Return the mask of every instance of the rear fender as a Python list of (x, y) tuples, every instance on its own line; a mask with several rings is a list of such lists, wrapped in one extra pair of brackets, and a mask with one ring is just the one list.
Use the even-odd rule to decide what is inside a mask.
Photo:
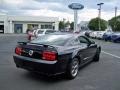
[(79, 49), (78, 49), (74, 50), (74, 52), (72, 54), (72, 59), (75, 58), (77, 58), (79, 60), (79, 64), (80, 64), (82, 56), (79, 54)]

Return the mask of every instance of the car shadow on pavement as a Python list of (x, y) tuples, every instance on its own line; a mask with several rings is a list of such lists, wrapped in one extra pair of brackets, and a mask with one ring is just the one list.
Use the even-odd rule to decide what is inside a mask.
[(32, 72), (26, 72), (25, 74), (24, 72), (24, 77), (27, 79), (31, 79), (32, 81), (36, 81), (46, 83), (53, 83), (65, 81), (66, 79), (64, 74), (54, 76), (50, 76), (42, 75), (38, 73)]
[[(41, 82), (49, 84), (49, 83), (52, 84), (59, 82), (64, 82), (69, 81), (71, 80), (67, 79), (67, 76), (66, 78), (65, 74), (58, 75), (54, 76), (50, 76), (42, 75), (38, 73), (32, 72), (25, 72), (23, 75), (24, 78), (27, 79), (37, 82), (35, 81), (40, 82)], [(92, 62), (89, 62), (89, 63), (79, 69), (79, 71), (78, 75), (79, 77), (79, 73), (84, 69), (88, 67)], [(77, 78), (77, 77), (76, 76), (76, 78)]]

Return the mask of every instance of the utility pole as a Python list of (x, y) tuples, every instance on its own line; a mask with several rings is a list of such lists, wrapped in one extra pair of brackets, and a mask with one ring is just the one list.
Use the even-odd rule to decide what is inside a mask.
[(98, 26), (99, 24), (99, 31), (101, 31), (101, 21), (100, 23), (101, 17), (101, 6), (105, 3), (100, 3), (96, 5), (100, 6), (99, 7), (98, 11), (99, 10), (98, 16), (99, 20), (98, 22), (99, 22)]
[(116, 19), (117, 15), (117, 7), (115, 7), (115, 19), (114, 26), (114, 30), (116, 30), (116, 26), (117, 18)]

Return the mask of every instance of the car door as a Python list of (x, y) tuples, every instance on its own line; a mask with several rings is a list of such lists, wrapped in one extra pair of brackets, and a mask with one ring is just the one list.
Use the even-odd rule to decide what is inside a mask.
[(81, 61), (80, 61), (82, 65), (85, 61), (84, 60), (84, 58), (88, 57), (87, 56), (86, 52), (87, 54), (87, 52), (86, 48), (87, 50), (87, 44), (86, 43), (84, 44), (85, 43), (81, 44), (78, 38), (72, 40), (71, 40), (70, 40), (67, 45), (67, 49), (70, 50), (71, 50), (72, 54), (72, 58), (76, 57), (74, 56), (79, 56), (81, 59)]
[(83, 36), (79, 36), (78, 39), (79, 37), (80, 44), (81, 46), (85, 46), (87, 47), (80, 52), (84, 53), (82, 54), (83, 60), (83, 62), (87, 62), (91, 60), (92, 60), (92, 59), (94, 55), (93, 56), (94, 49), (94, 45), (90, 44), (89, 38), (88, 40), (87, 38)]

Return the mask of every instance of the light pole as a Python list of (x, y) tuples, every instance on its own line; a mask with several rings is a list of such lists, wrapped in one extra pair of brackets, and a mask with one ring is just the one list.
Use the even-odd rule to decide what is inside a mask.
[(114, 27), (114, 31), (116, 28), (116, 24), (117, 20), (116, 16), (117, 18), (117, 7), (115, 7), (115, 18)]
[(100, 23), (101, 17), (101, 6), (105, 3), (99, 3), (97, 4), (99, 7), (98, 11), (99, 10), (98, 16), (99, 20), (99, 32), (101, 29), (101, 21)]

